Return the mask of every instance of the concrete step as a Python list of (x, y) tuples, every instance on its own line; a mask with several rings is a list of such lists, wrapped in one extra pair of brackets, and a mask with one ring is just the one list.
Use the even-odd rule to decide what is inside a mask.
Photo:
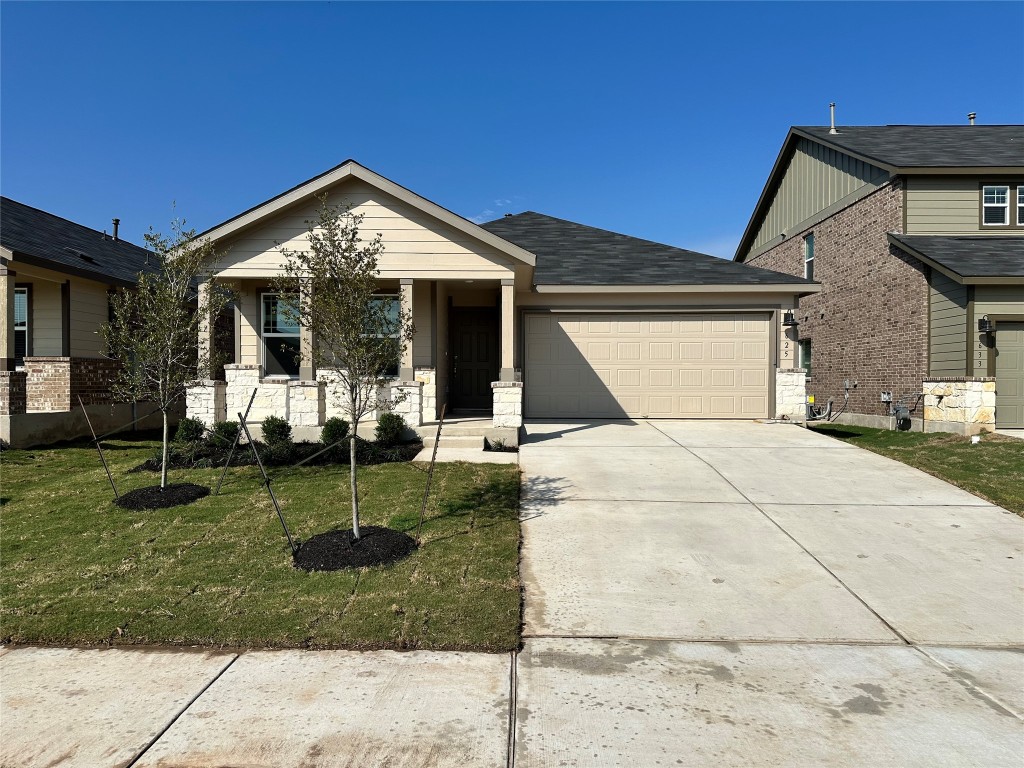
[[(440, 443), (440, 448), (463, 448), (483, 450), (484, 440), (483, 435), (475, 436), (453, 435), (448, 435), (442, 432)], [(434, 434), (427, 437), (423, 437), (423, 442), (424, 448), (432, 448), (435, 441)]]

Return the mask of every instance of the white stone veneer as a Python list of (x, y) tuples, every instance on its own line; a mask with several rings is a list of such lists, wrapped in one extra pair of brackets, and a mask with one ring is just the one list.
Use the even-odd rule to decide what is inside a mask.
[(520, 428), (523, 423), (522, 409), (523, 387), (522, 382), (514, 382), (499, 381), (492, 382), (493, 400), (493, 427), (498, 428)]
[(776, 369), (775, 386), (776, 393), (775, 410), (775, 418), (781, 418), (785, 417), (791, 420), (802, 422), (806, 419), (806, 371), (802, 369), (780, 369)]

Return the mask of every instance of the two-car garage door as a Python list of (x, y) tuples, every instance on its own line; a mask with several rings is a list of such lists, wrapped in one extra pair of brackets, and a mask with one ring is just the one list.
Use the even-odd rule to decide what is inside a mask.
[(528, 313), (525, 317), (525, 415), (534, 418), (758, 418), (768, 416), (769, 394), (770, 316), (766, 313), (650, 314)]

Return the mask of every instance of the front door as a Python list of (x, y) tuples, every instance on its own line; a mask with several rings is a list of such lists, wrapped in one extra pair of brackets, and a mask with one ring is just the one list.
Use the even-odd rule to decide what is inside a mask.
[(1024, 323), (1014, 322), (998, 322), (996, 337), (996, 428), (1024, 428)]
[(497, 380), (499, 371), (498, 338), (498, 313), (496, 308), (452, 308), (450, 316), (451, 340), (452, 387), (451, 396), (453, 409), (468, 410), (491, 410), (493, 401), (491, 383)]

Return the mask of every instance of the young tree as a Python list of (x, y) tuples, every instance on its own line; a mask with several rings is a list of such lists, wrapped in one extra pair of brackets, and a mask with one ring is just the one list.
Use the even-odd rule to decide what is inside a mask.
[[(115, 293), (111, 298), (112, 318), (100, 328), (107, 347), (107, 356), (120, 363), (119, 372), (111, 387), (115, 398), (133, 402), (152, 401), (163, 414), (163, 434), (161, 488), (166, 487), (169, 446), (169, 414), (172, 407), (184, 398), (187, 387), (198, 379), (207, 378), (215, 361), (214, 344), (207, 350), (200, 350), (197, 345), (200, 329), (208, 327), (213, 334), (212, 322), (226, 307), (231, 297), (226, 288), (213, 282), (205, 272), (217, 257), (213, 244), (196, 239), (194, 230), (186, 229), (184, 219), (172, 220), (169, 238), (152, 230), (144, 236), (157, 270), (139, 273), (137, 287)], [(198, 282), (204, 278), (210, 281), (208, 291), (198, 292)]]
[(353, 539), (360, 539), (357, 473), (357, 432), (360, 421), (372, 411), (392, 409), (398, 398), (389, 399), (381, 394), (388, 391), (388, 372), (401, 358), (415, 332), (410, 313), (390, 298), (377, 295), (378, 259), (383, 250), (380, 234), (368, 242), (360, 239), (359, 228), (364, 216), (353, 214), (349, 208), (331, 207), (324, 195), (315, 221), (308, 221), (308, 250), (281, 249), (286, 259), (283, 274), (277, 282), (277, 289), (295, 298), (286, 305), (299, 324), (310, 331), (315, 342), (312, 350), (302, 350), (318, 370), (329, 369), (336, 372), (342, 406), (347, 410), (351, 424), (349, 446)]

